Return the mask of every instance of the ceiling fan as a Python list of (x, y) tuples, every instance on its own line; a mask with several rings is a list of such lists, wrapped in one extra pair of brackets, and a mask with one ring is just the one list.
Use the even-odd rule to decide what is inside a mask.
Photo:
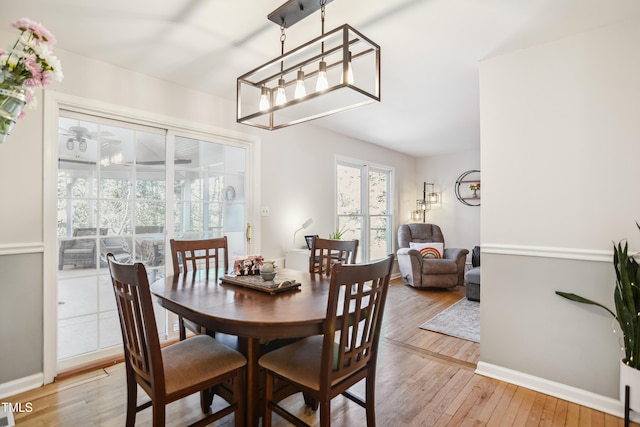
[(68, 129), (60, 128), (63, 134), (70, 136), (66, 143), (66, 147), (69, 151), (73, 151), (77, 143), (80, 152), (87, 152), (87, 140), (94, 140), (99, 136), (104, 149), (107, 145), (118, 144), (122, 141), (114, 138), (109, 138), (114, 135), (110, 131), (90, 132), (87, 128), (80, 126), (72, 126)]

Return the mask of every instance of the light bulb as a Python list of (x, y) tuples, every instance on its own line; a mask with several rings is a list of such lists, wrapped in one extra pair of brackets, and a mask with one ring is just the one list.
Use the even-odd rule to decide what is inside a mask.
[(267, 110), (270, 106), (269, 98), (268, 95), (268, 91), (266, 87), (267, 86), (262, 86), (261, 91), (261, 95), (259, 103), (259, 110), (262, 111)]
[(285, 91), (285, 82), (283, 78), (278, 79), (278, 87), (276, 93), (275, 104), (276, 106), (281, 105), (287, 102)]
[[(348, 55), (347, 74), (347, 79), (346, 83), (351, 85), (354, 84), (354, 78), (352, 66), (351, 56), (351, 52), (349, 51)], [(340, 81), (342, 85), (344, 82), (344, 73), (343, 74), (342, 72)]]
[(318, 78), (316, 84), (316, 91), (322, 91), (327, 89), (328, 87), (327, 73), (326, 70), (327, 69), (325, 61), (321, 61), (319, 64)]
[(306, 89), (304, 83), (304, 73), (302, 70), (298, 70), (297, 75), (296, 86), (294, 94), (295, 99), (298, 99), (306, 96)]

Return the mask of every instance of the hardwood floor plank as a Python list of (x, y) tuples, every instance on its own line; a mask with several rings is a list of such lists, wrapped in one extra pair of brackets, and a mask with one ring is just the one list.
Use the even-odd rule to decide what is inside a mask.
[(579, 420), (580, 406), (572, 402), (568, 402), (567, 413), (565, 425), (568, 427), (575, 426), (579, 426)]
[(526, 421), (525, 426), (532, 427), (539, 426), (542, 416), (546, 399), (545, 395), (539, 393), (535, 393), (533, 397), (534, 399), (529, 414)]
[(553, 426), (554, 416), (558, 403), (558, 399), (554, 397), (550, 396), (546, 396), (542, 413), (539, 424), (540, 427), (549, 427)]
[(518, 388), (522, 394), (522, 400), (518, 408), (518, 411), (514, 421), (513, 425), (518, 426), (526, 426), (537, 393), (529, 389), (522, 387)]
[(492, 416), (499, 404), (509, 384), (495, 380), (496, 386), (493, 391), (486, 403), (482, 408), (482, 410), (478, 416), (478, 423), (483, 425), (487, 425)]

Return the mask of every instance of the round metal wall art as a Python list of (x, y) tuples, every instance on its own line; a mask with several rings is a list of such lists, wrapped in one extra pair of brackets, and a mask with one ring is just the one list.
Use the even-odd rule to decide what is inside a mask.
[(462, 203), (468, 206), (480, 206), (481, 195), (480, 178), (480, 170), (469, 170), (460, 175), (456, 181), (455, 188), (455, 193), (458, 200)]

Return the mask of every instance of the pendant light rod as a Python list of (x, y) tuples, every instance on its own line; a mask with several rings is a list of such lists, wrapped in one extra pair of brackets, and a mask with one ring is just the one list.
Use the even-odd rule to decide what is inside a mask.
[[(268, 15), (268, 19), (277, 24), (288, 28), (303, 19), (320, 9), (320, 4), (318, 0), (289, 0)], [(325, 0), (325, 4), (329, 3), (333, 0)]]

